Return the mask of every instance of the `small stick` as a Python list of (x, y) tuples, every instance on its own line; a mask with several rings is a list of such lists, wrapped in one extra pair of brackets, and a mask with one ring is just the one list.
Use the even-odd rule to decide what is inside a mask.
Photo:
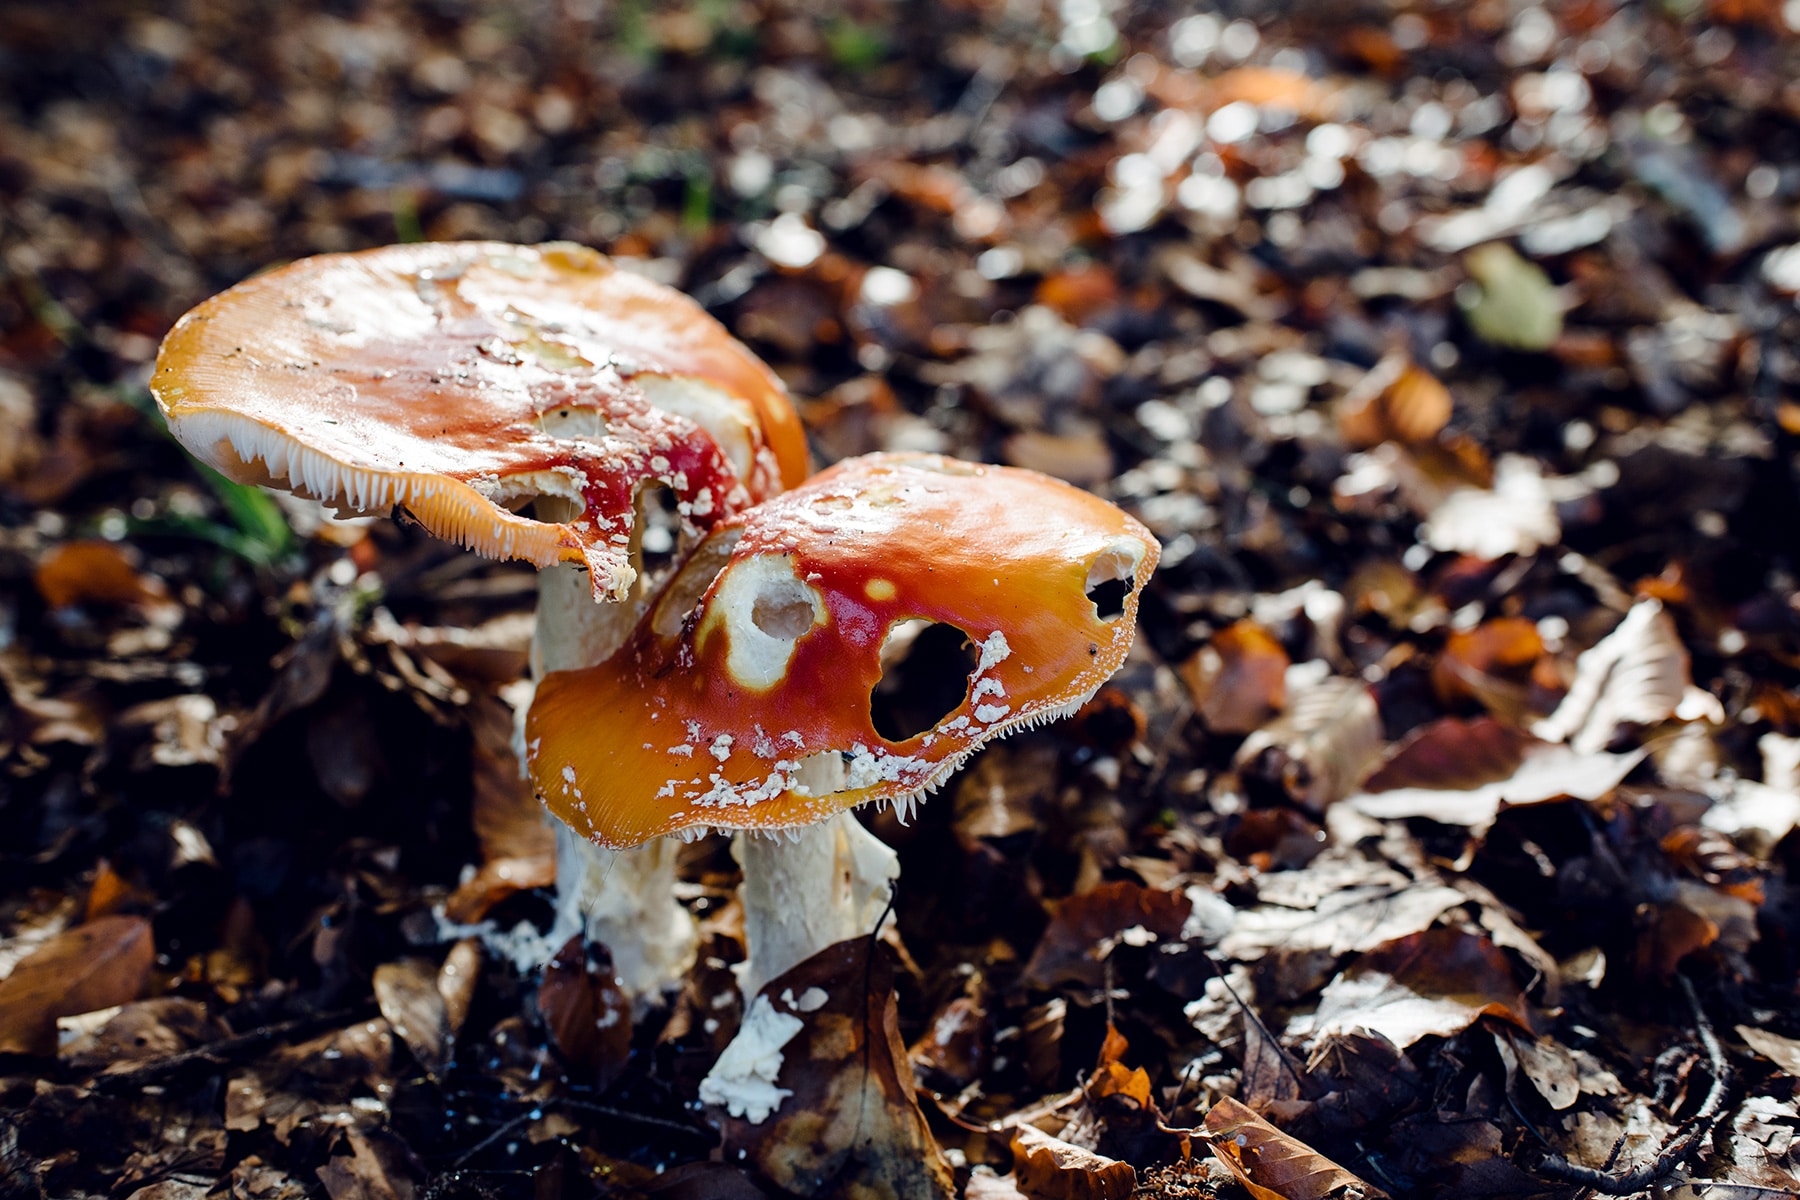
[(1582, 1186), (1606, 1196), (1625, 1196), (1645, 1190), (1674, 1170), (1704, 1136), (1708, 1136), (1722, 1112), (1731, 1077), (1724, 1050), (1705, 1015), (1691, 982), (1684, 976), (1676, 976), (1694, 1014), (1697, 1033), (1705, 1054), (1712, 1083), (1699, 1109), (1683, 1128), (1672, 1134), (1652, 1161), (1629, 1173), (1621, 1175), (1575, 1164), (1556, 1154), (1546, 1158), (1534, 1169), (1541, 1175), (1561, 1182)]

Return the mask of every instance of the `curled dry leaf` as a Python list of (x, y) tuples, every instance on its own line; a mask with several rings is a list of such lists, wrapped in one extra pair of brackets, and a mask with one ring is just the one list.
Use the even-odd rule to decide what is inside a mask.
[(1130, 930), (1142, 930), (1148, 940), (1170, 941), (1178, 937), (1193, 907), (1185, 893), (1150, 889), (1131, 881), (1113, 881), (1067, 899), (1057, 908), (1022, 976), (1028, 986), (1050, 989), (1069, 982), (1088, 987), (1102, 986), (1105, 959)]
[(1105, 1157), (1056, 1138), (1030, 1125), (1021, 1125), (1013, 1131), (1014, 1175), (1021, 1190), (1040, 1200), (1127, 1200), (1136, 1186), (1136, 1170), (1127, 1163)]
[(1226, 1097), (1213, 1106), (1204, 1121), (1204, 1134), (1213, 1154), (1256, 1200), (1372, 1200), (1386, 1194), (1275, 1126), (1238, 1101)]
[(1276, 782), (1291, 799), (1315, 813), (1352, 792), (1378, 754), (1384, 740), (1380, 716), (1373, 696), (1359, 680), (1328, 676), (1290, 697), (1288, 710), (1280, 718), (1247, 737), (1234, 760), (1239, 772)]
[(1260, 727), (1285, 705), (1285, 674), (1290, 664), (1287, 653), (1269, 631), (1246, 619), (1220, 630), (1180, 668), (1180, 675), (1195, 697), (1197, 710), (1209, 730), (1220, 733), (1247, 733)]
[(719, 1114), (725, 1159), (745, 1162), (778, 1187), (802, 1196), (881, 1195), (896, 1200), (947, 1200), (956, 1192), (950, 1167), (926, 1125), (899, 1032), (891, 961), (868, 937), (829, 946), (765, 986), (756, 1000), (800, 1025), (785, 1036), (774, 1081), (785, 1094), (778, 1109), (760, 1122)]
[(1549, 741), (1566, 741), (1580, 752), (1602, 750), (1626, 725), (1650, 726), (1674, 716), (1692, 682), (1688, 655), (1672, 622), (1657, 600), (1636, 603), (1614, 630), (1577, 659), (1576, 675), (1567, 695), (1552, 715), (1534, 726), (1533, 732)]
[(1502, 809), (1568, 797), (1594, 802), (1614, 790), (1645, 755), (1641, 750), (1618, 755), (1599, 751), (1584, 754), (1570, 747), (1545, 743), (1485, 717), (1469, 721), (1447, 717), (1418, 730), (1400, 745), (1350, 802), (1357, 811), (1381, 819), (1423, 818), (1469, 829), (1476, 838), (1485, 835)]
[(0, 983), (0, 1051), (46, 1055), (56, 1050), (56, 1018), (120, 1005), (138, 998), (148, 982), (155, 953), (150, 921), (138, 916), (106, 916), (54, 936), (23, 960)]
[(1530, 1032), (1525, 1000), (1506, 955), (1489, 938), (1452, 928), (1435, 928), (1376, 947), (1325, 988), (1315, 1013), (1295, 1019), (1287, 1028), (1287, 1036), (1315, 1038), (1365, 1029), (1377, 1032), (1403, 1050), (1426, 1036), (1453, 1036), (1484, 1015), (1498, 1017)]
[(382, 1015), (427, 1073), (436, 1078), (448, 1064), (453, 1052), (453, 1042), (445, 1000), (437, 985), (437, 969), (424, 959), (411, 958), (383, 964), (376, 968), (373, 977), (373, 990)]

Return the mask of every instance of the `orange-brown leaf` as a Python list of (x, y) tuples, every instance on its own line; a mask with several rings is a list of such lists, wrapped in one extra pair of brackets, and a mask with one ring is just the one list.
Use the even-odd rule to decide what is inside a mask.
[(1285, 703), (1285, 675), (1290, 659), (1278, 641), (1265, 628), (1245, 619), (1217, 632), (1179, 671), (1192, 692), (1200, 715), (1210, 730), (1221, 733), (1246, 733), (1262, 727)]
[(146, 987), (154, 959), (154, 945), (150, 921), (138, 916), (106, 916), (55, 936), (24, 960), (0, 984), (0, 1051), (49, 1055), (55, 1050), (55, 1018), (119, 1005), (138, 998)]
[(1214, 1155), (1244, 1186), (1256, 1200), (1346, 1200), (1382, 1197), (1386, 1195), (1292, 1136), (1286, 1134), (1234, 1099), (1226, 1098), (1213, 1105), (1203, 1126)]
[(1014, 1174), (1022, 1191), (1041, 1200), (1126, 1200), (1136, 1187), (1135, 1169), (1127, 1163), (1105, 1157), (1063, 1141), (1028, 1125), (1016, 1127), (1013, 1134)]

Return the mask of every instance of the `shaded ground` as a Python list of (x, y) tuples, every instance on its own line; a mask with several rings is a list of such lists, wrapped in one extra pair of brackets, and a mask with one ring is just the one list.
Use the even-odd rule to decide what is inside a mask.
[[(1299, 6), (1190, 15), (1150, 3), (854, 4), (825, 19), (782, 4), (608, 5), (7, 4), (0, 26), (0, 669), (10, 702), (0, 741), (0, 1196), (321, 1196), (747, 1196), (770, 1185), (770, 1136), (734, 1127), (726, 1154), (694, 1090), (736, 1024), (734, 865), (717, 839), (691, 848), (688, 892), (709, 941), (682, 1003), (610, 1039), (570, 1032), (610, 999), (604, 970), (570, 958), (541, 987), (474, 943), (441, 940), (435, 907), (504, 927), (548, 918), (542, 894), (497, 883), (499, 862), (542, 866), (543, 841), (505, 743), (535, 594), (528, 570), (481, 562), (390, 521), (342, 524), (203, 477), (158, 428), (143, 384), (158, 338), (186, 307), (277, 260), (422, 237), (584, 241), (697, 296), (789, 380), (820, 459), (912, 447), (1042, 468), (1136, 513), (1165, 543), (1133, 661), (1079, 718), (990, 749), (908, 826), (872, 819), (903, 856), (897, 1013), (930, 1130), (968, 1194), (1068, 1196), (1137, 1185), (1179, 1195), (1234, 1194), (1226, 1163), (1272, 1194), (1573, 1195), (1571, 1164), (1625, 1175), (1694, 1138), (1689, 1195), (1789, 1195), (1796, 1184), (1800, 937), (1800, 617), (1794, 601), (1800, 382), (1800, 12), (1793, 3)], [(1231, 1095), (1345, 1168), (1341, 1179), (1219, 1101)], [(1021, 1124), (1094, 1155), (1051, 1162)], [(864, 956), (832, 978), (879, 979)]]

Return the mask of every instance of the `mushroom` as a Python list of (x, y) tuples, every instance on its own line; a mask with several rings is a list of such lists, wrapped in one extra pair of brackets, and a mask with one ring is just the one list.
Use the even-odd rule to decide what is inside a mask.
[[(895, 805), (903, 817), (988, 740), (1072, 713), (1121, 664), (1132, 642), (1138, 593), (1155, 566), (1160, 548), (1142, 524), (1104, 501), (1038, 473), (916, 454), (878, 454), (842, 462), (799, 487), (720, 522), (681, 567), (620, 651), (603, 664), (544, 676), (527, 719), (528, 763), (540, 797), (561, 820), (600, 844), (623, 847), (668, 834), (695, 836), (711, 828), (785, 834), (741, 839), (748, 962), (740, 979), (746, 996), (835, 941), (869, 931), (898, 868), (892, 855), (848, 811), (868, 801)], [(978, 659), (959, 704), (929, 729), (897, 741), (876, 730), (870, 698), (883, 674), (882, 649), (891, 631), (918, 619), (955, 626), (972, 642)]]
[[(572, 244), (441, 243), (308, 258), (239, 284), (184, 315), (162, 344), (151, 386), (171, 431), (195, 456), (236, 481), (286, 488), (348, 513), (404, 510), (432, 533), (491, 557), (523, 559), (540, 567), (540, 605), (532, 652), (534, 674), (588, 665), (609, 657), (637, 622), (659, 582), (644, 575), (641, 537), (652, 489), (668, 488), (688, 544), (745, 507), (798, 482), (805, 475), (805, 438), (781, 384), (765, 366), (687, 296), (614, 267), (604, 256)], [(696, 944), (692, 921), (672, 896), (675, 847), (661, 842), (621, 854), (602, 849), (558, 826), (559, 919), (548, 949), (582, 928), (609, 946), (625, 989), (643, 998), (680, 979)]]

